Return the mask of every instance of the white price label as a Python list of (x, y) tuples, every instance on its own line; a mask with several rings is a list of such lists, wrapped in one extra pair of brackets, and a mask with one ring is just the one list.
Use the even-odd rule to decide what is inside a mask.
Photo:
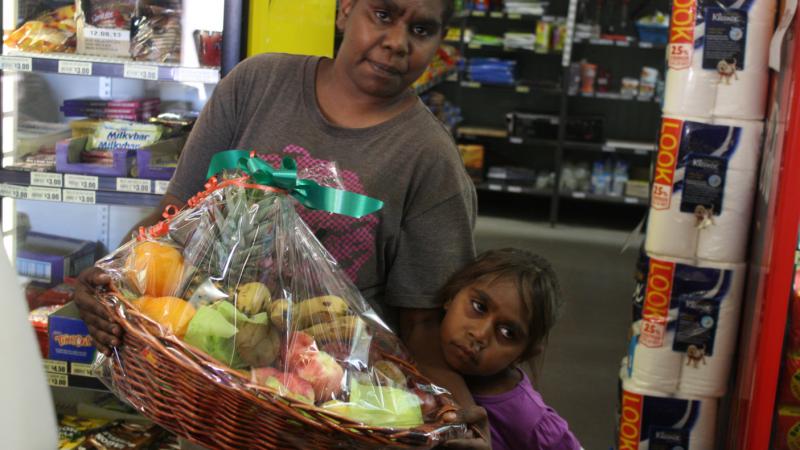
[(150, 180), (145, 180), (129, 178), (117, 178), (116, 186), (116, 190), (121, 192), (144, 193), (151, 193), (151, 185)]
[(522, 144), (523, 142), (523, 138), (514, 136), (516, 137), (511, 137), (509, 138), (509, 142), (513, 144)]
[(519, 186), (508, 186), (507, 188), (508, 192), (515, 193), (520, 193), (522, 192), (522, 188)]
[(90, 62), (71, 61), (65, 60), (58, 60), (58, 73), (64, 74), (83, 75), (88, 76), (92, 75), (92, 63)]
[(24, 200), (28, 199), (28, 189), (27, 187), (8, 184), (0, 185), (0, 195), (7, 197)]
[(219, 72), (213, 69), (195, 68), (179, 68), (174, 69), (173, 76), (176, 81), (187, 82), (215, 83), (219, 81)]
[(645, 49), (649, 49), (654, 47), (653, 43), (647, 42), (639, 42), (639, 47)]
[(88, 364), (76, 363), (71, 363), (70, 372), (73, 375), (88, 377), (93, 377), (92, 365)]
[(619, 47), (630, 47), (630, 42), (626, 41), (616, 41), (616, 46)]
[(484, 17), (486, 16), (486, 12), (484, 11), (472, 11), (471, 15), (474, 17)]
[(482, 47), (483, 46), (479, 43), (470, 43), (468, 46), (469, 49), (481, 49)]
[(3, 57), (0, 60), (0, 67), (4, 70), (26, 71), (28, 72), (32, 71), (32, 59), (23, 57)]
[(28, 188), (29, 192), (29, 199), (33, 200), (44, 201), (49, 201), (60, 202), (62, 197), (61, 189), (55, 188), (48, 188), (32, 186)]
[(639, 199), (638, 199), (634, 197), (625, 197), (624, 199), (624, 203), (629, 204), (639, 204)]
[(41, 172), (31, 172), (30, 183), (33, 186), (56, 187), (61, 187), (63, 184), (63, 179), (62, 174), (49, 173)]
[(161, 195), (166, 194), (168, 186), (169, 186), (169, 181), (161, 180), (156, 180), (155, 183), (155, 194), (157, 194)]
[(603, 145), (602, 147), (602, 151), (605, 152), (612, 152), (610, 153), (616, 152), (616, 148), (612, 146), (607, 145)]
[(68, 370), (68, 366), (67, 362), (63, 361), (59, 361), (47, 359), (43, 360), (45, 372), (50, 373), (63, 374), (67, 374)]
[(573, 198), (578, 199), (585, 199), (586, 197), (586, 193), (584, 192), (573, 192), (572, 195)]
[(130, 31), (122, 29), (100, 28), (88, 27), (84, 27), (84, 36), (91, 39), (98, 39), (114, 41), (130, 41)]
[(73, 203), (94, 204), (96, 203), (96, 191), (79, 190), (65, 189), (63, 191), (63, 202)]
[(481, 83), (472, 81), (464, 81), (461, 83), (462, 87), (469, 88), (481, 88)]
[(99, 178), (96, 176), (74, 175), (70, 174), (66, 174), (64, 177), (64, 187), (68, 188), (77, 189), (98, 190), (99, 186)]
[(496, 11), (490, 13), (490, 17), (495, 18), (503, 18), (503, 12)]
[(634, 154), (639, 155), (647, 155), (652, 151), (645, 149), (635, 149), (634, 152)]
[(502, 185), (494, 184), (489, 184), (488, 186), (489, 190), (494, 191), (501, 191), (503, 190), (503, 186)]
[(135, 64), (124, 64), (124, 72), (123, 76), (126, 78), (149, 80), (153, 81), (158, 80), (158, 66)]
[(523, 15), (519, 14), (514, 13), (516, 14), (508, 14), (508, 19), (513, 20), (521, 20)]
[(530, 87), (526, 86), (517, 86), (516, 88), (516, 92), (521, 93), (529, 93), (530, 91)]
[(48, 385), (56, 387), (69, 387), (68, 379), (68, 375), (64, 374), (47, 373)]

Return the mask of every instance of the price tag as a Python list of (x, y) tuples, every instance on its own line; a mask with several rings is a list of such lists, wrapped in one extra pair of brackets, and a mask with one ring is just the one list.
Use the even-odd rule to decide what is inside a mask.
[(48, 383), (50, 386), (59, 387), (69, 387), (68, 379), (68, 375), (64, 374), (47, 373)]
[(584, 192), (573, 192), (572, 195), (573, 198), (578, 199), (585, 199), (586, 197), (586, 193)]
[(220, 77), (219, 72), (213, 69), (195, 68), (178, 68), (173, 70), (173, 77), (175, 81), (186, 82), (191, 82), (214, 83), (218, 82)]
[(600, 39), (594, 38), (589, 40), (590, 44), (594, 45), (605, 46), (612, 46), (614, 45), (614, 41), (605, 39)]
[(28, 187), (19, 186), (8, 184), (4, 184), (0, 186), (0, 195), (7, 197), (24, 200), (28, 199)]
[(472, 81), (464, 81), (461, 83), (462, 87), (469, 88), (475, 88), (473, 89), (481, 88), (481, 83)]
[(490, 17), (495, 18), (503, 18), (504, 14), (501, 12), (494, 11), (496, 12), (490, 12)]
[(58, 73), (64, 74), (81, 75), (89, 76), (92, 75), (92, 63), (90, 62), (73, 61), (65, 60), (58, 60)]
[(472, 11), (472, 16), (475, 17), (484, 17), (486, 16), (486, 12), (484, 11)]
[(99, 178), (96, 176), (88, 176), (82, 175), (64, 174), (64, 187), (68, 188), (77, 189), (98, 190), (99, 186)]
[(628, 41), (616, 41), (616, 46), (619, 47), (630, 47), (630, 42)]
[(65, 189), (63, 191), (63, 201), (69, 203), (96, 204), (96, 191), (79, 190)]
[(63, 374), (67, 374), (68, 370), (68, 363), (65, 361), (59, 361), (46, 359), (43, 360), (45, 372), (50, 373)]
[(523, 138), (514, 136), (516, 137), (511, 137), (509, 138), (509, 142), (513, 144), (522, 144), (523, 142)]
[(692, 43), (670, 43), (667, 48), (668, 67), (675, 70), (688, 69), (691, 65), (694, 48)]
[(76, 363), (71, 363), (70, 372), (73, 375), (88, 377), (93, 377), (92, 365), (88, 364)]
[(158, 67), (152, 65), (130, 64), (125, 64), (123, 76), (126, 78), (149, 80), (153, 81), (158, 80)]
[(479, 43), (470, 43), (468, 46), (469, 49), (481, 49), (482, 47), (483, 46)]
[(616, 152), (616, 148), (612, 146), (607, 145), (603, 145), (601, 149), (604, 152), (612, 152), (610, 153)]
[(502, 185), (494, 184), (489, 184), (488, 187), (489, 190), (494, 191), (501, 191), (503, 190), (503, 186)]
[(639, 204), (640, 202), (638, 198), (632, 197), (624, 197), (624, 203), (629, 204)]
[(145, 180), (129, 178), (117, 178), (116, 186), (116, 190), (121, 192), (144, 193), (151, 193), (151, 185), (150, 180)]
[(130, 41), (130, 31), (122, 29), (102, 28), (88, 27), (84, 27), (84, 37), (91, 39), (98, 39), (114, 41)]
[(525, 94), (530, 92), (530, 87), (528, 86), (516, 86), (516, 92)]
[(32, 71), (32, 58), (18, 57), (3, 57), (0, 60), (0, 67), (4, 70), (24, 71), (28, 72)]
[(28, 198), (32, 200), (45, 201), (49, 201), (60, 202), (62, 197), (61, 189), (55, 188), (48, 188), (32, 186), (28, 188)]
[(168, 186), (169, 186), (169, 181), (161, 180), (156, 180), (155, 183), (155, 194), (159, 194), (161, 195), (166, 194)]
[(522, 187), (518, 186), (508, 186), (507, 188), (508, 192), (515, 193), (521, 193), (522, 191)]
[(520, 14), (508, 14), (508, 19), (513, 20), (520, 20), (522, 19), (522, 15)]
[(648, 155), (650, 152), (650, 150), (644, 149), (635, 149), (634, 152), (634, 154), (639, 155)]
[(639, 42), (639, 47), (645, 49), (650, 49), (654, 47), (653, 43), (647, 42)]
[(62, 174), (39, 172), (31, 172), (30, 183), (33, 186), (56, 187), (61, 187), (63, 184), (63, 179)]

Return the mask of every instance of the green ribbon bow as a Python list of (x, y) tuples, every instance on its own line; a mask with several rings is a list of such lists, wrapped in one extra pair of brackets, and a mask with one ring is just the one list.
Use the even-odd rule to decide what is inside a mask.
[(366, 196), (347, 191), (321, 186), (312, 180), (304, 179), (298, 179), (296, 161), (289, 157), (284, 157), (280, 168), (276, 169), (259, 158), (250, 156), (250, 152), (242, 150), (230, 150), (215, 154), (211, 160), (206, 179), (210, 178), (224, 170), (239, 170), (247, 173), (255, 183), (274, 187), (285, 190), (307, 208), (326, 211), (349, 216), (359, 218), (377, 211), (383, 207), (382, 201)]

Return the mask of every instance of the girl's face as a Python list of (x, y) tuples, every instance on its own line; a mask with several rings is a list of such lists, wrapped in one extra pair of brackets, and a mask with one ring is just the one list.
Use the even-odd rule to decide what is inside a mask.
[(444, 3), (440, 0), (342, 0), (337, 25), (344, 30), (344, 37), (336, 59), (342, 62), (351, 80), (363, 92), (375, 97), (392, 98), (401, 94), (421, 75), (432, 59), (442, 40)]
[(528, 345), (529, 339), (529, 313), (520, 297), (517, 285), (512, 280), (495, 279), (475, 283), (463, 289), (445, 305), (446, 314), (441, 327), (441, 338), (445, 359), (449, 366), (459, 373), (476, 376), (489, 376), (497, 374), (519, 361)]

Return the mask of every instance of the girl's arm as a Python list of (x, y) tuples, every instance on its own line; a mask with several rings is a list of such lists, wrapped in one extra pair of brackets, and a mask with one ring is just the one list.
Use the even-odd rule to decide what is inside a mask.
[(473, 428), (479, 434), (473, 439), (465, 439), (449, 441), (444, 444), (447, 448), (478, 450), (491, 450), (491, 436), (488, 423), (488, 418), (484, 409), (476, 405), (468, 388), (462, 376), (450, 368), (445, 362), (441, 345), (440, 334), (441, 311), (436, 309), (399, 308), (399, 330), (401, 338), (410, 351), (412, 356), (416, 361), (421, 372), (428, 377), (436, 384), (449, 390), (461, 409), (455, 413), (446, 414), (444, 420), (451, 422), (464, 422)]

